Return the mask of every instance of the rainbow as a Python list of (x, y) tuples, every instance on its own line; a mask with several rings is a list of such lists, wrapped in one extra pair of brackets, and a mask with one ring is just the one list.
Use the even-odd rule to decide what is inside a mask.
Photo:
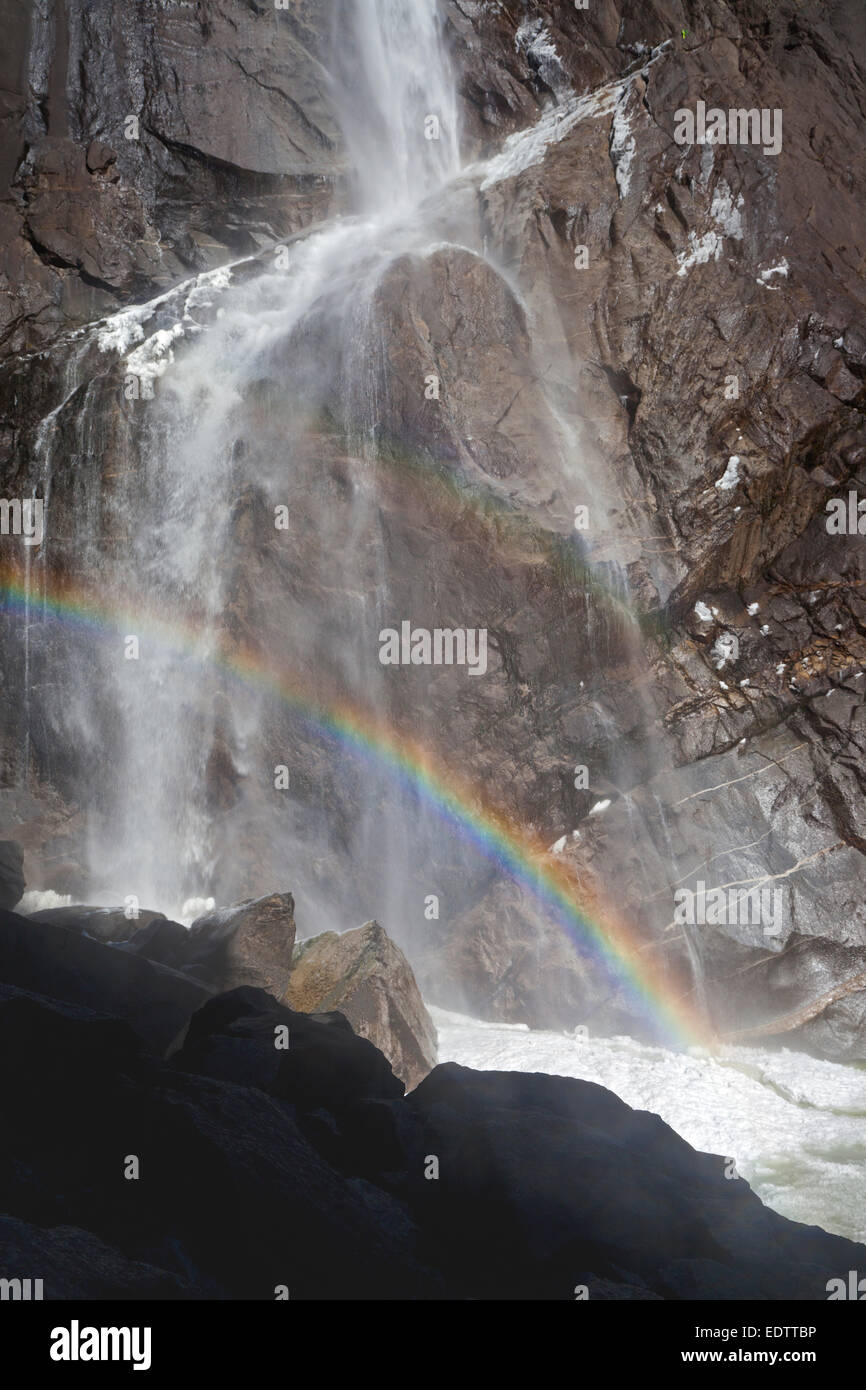
[(625, 989), (636, 1011), (651, 1022), (671, 1046), (713, 1046), (712, 1030), (693, 1002), (690, 985), (673, 978), (652, 950), (609, 904), (586, 903), (569, 863), (554, 856), (534, 832), (515, 828), (507, 816), (436, 754), (409, 735), (395, 729), (343, 697), (325, 698), (318, 687), (314, 692), (255, 650), (224, 644), (215, 650), (203, 650), (201, 627), (192, 622), (167, 622), (139, 607), (108, 606), (85, 588), (67, 581), (50, 581), (40, 569), (29, 592), (18, 573), (0, 569), (0, 593), (5, 611), (12, 615), (34, 613), (103, 639), (133, 632), (189, 655), (282, 703), (312, 734), (384, 769), (395, 781), (412, 789), (433, 811), (527, 891), (559, 922), (577, 950), (600, 963), (615, 984)]

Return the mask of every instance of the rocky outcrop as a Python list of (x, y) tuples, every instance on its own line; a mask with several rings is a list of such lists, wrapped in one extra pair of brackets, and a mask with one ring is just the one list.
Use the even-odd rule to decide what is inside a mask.
[[(575, 422), (579, 469), (567, 496), (590, 505), (586, 543), (593, 555), (617, 557), (646, 621), (629, 642), (610, 640), (613, 605), (601, 594), (601, 633), (568, 586), (521, 585), (502, 530), (465, 563), (424, 540), (430, 573), (460, 573), (453, 586), (496, 626), (496, 736), (487, 735), (489, 710), (449, 686), (430, 723), (471, 752), (477, 784), (497, 783), (516, 818), (555, 844), (590, 903), (614, 897), (648, 943), (688, 978), (699, 966), (720, 1032), (731, 1015), (774, 1036), (790, 1028), (793, 1015), (820, 1006), (827, 1017), (796, 1035), (825, 1056), (866, 1056), (855, 972), (824, 945), (862, 948), (866, 926), (856, 884), (862, 879), (863, 729), (862, 538), (827, 534), (827, 497), (863, 491), (863, 351), (847, 237), (864, 240), (849, 177), (832, 151), (860, 147), (862, 77), (849, 60), (860, 33), (852, 5), (835, 6), (832, 20), (780, 6), (761, 28), (746, 6), (729, 5), (673, 42), (663, 13), (621, 4), (577, 15), (570, 6), (543, 5), (530, 23), (512, 6), (471, 18), (450, 7), (471, 61), (465, 85), (486, 138), (521, 123), (526, 82), (560, 102), (546, 145), (530, 139), (484, 170), (481, 192), (487, 255), (520, 284), (545, 378)], [(584, 959), (567, 961), (568, 945), (519, 890), (497, 884), (440, 926), (422, 967), (427, 993), (483, 1015), (560, 1026), (592, 1014), (607, 1028), (620, 1003)], [(459, 269), (459, 254), (439, 251), (455, 274), (443, 277), (442, 314), (423, 311), (425, 370), (442, 369), (446, 421), (465, 411), (488, 445), (497, 437), (472, 397), (510, 394), (472, 347), (459, 351), (496, 299)], [(746, 145), (680, 147), (672, 139), (674, 112), (702, 98), (709, 105), (784, 109), (785, 136), (778, 160)], [(689, 940), (675, 921), (675, 890), (700, 883), (779, 891), (777, 921), (696, 924)], [(747, 1021), (735, 963), (745, 943), (756, 956), (783, 955), (787, 998), (750, 990)], [(561, 484), (555, 455), (521, 428), (523, 393), (516, 397), (523, 451), (518, 480), (505, 476), (499, 490)], [(618, 790), (612, 798), (575, 795), (566, 747), (595, 784), (607, 778)], [(390, 320), (392, 360), (422, 342), (416, 317)], [(417, 437), (416, 418), (400, 400), (401, 373), (391, 429)], [(558, 952), (564, 957), (560, 985), (538, 987)], [(826, 966), (820, 991), (809, 963), (819, 952)], [(814, 939), (814, 951), (791, 949), (801, 936)], [(521, 371), (509, 363), (508, 382), (516, 393)], [(837, 247), (824, 263), (817, 243)], [(492, 549), (503, 567), (490, 578)], [(813, 226), (805, 206), (824, 210)], [(499, 602), (505, 573), (511, 602)]]
[(0, 908), (5, 909), (14, 908), (22, 897), (26, 886), (23, 871), (23, 850), (15, 841), (0, 841)]
[[(721, 1157), (695, 1152), (656, 1116), (632, 1110), (604, 1088), (579, 1080), (523, 1074), (475, 1073), (452, 1064), (438, 1067), (406, 1098), (385, 1059), (338, 1015), (311, 1018), (283, 1008), (259, 990), (240, 989), (208, 1001), (193, 1017), (184, 1047), (166, 1064), (146, 1049), (126, 1023), (56, 997), (62, 983), (47, 955), (42, 964), (55, 998), (0, 983), (0, 1081), (4, 1118), (0, 1141), (5, 1213), (0, 1225), (0, 1260), (6, 1277), (45, 1277), (45, 1298), (370, 1299), (826, 1299), (828, 1281), (864, 1265), (864, 1247), (769, 1212)], [(96, 953), (130, 961), (114, 947), (84, 942)], [(1, 957), (0, 981), (9, 974), (9, 957)]]
[(14, 986), (17, 991), (33, 991), (108, 1014), (114, 1014), (126, 1020), (132, 1033), (160, 1056), (182, 1035), (192, 1015), (211, 994), (206, 986), (188, 976), (104, 944), (54, 923), (38, 922), (2, 910), (0, 914), (0, 986)]
[(408, 960), (375, 921), (341, 934), (331, 932), (300, 942), (295, 949), (290, 980), (284, 998), (289, 1007), (311, 1013), (338, 1011), (346, 1017), (357, 1035), (369, 1039), (387, 1058), (397, 1076), (412, 1090), (429, 1072), (436, 1062), (436, 1030), (422, 999)]
[(270, 895), (209, 913), (193, 922), (183, 944), (185, 952), (184, 967), (200, 976), (213, 987), (222, 991), (246, 985), (266, 990), (277, 998), (282, 998), (289, 980), (295, 936), (294, 901), (290, 893)]
[(860, 1061), (860, 1035), (866, 1021), (866, 948), (847, 947), (822, 939), (792, 933), (781, 952), (771, 953), (740, 946), (735, 955), (728, 938), (710, 931), (707, 972), (717, 996), (726, 1000), (726, 1008), (720, 1019), (724, 1040), (747, 1043), (761, 1039), (843, 1060)]
[(4, 63), (4, 160), (0, 175), (0, 205), (4, 250), (0, 273), (4, 294), (0, 338), (7, 350), (25, 351), (132, 298), (146, 298), (182, 278), (268, 246), (322, 214), (342, 166), (340, 135), (325, 93), (326, 77), (319, 57), (328, 17), (320, 7), (306, 3), (281, 10), (208, 1), (195, 10), (146, 0), (122, 27), (109, 0), (22, 9), (10, 0), (0, 10), (9, 44)]
[(59, 1224), (48, 1228), (4, 1216), (0, 1219), (0, 1250), (4, 1268), (15, 1271), (14, 1278), (42, 1280), (42, 1297), (47, 1300), (82, 1300), (127, 1299), (134, 1300), (195, 1299), (201, 1296), (180, 1273), (159, 1269), (145, 1263), (127, 1260), (111, 1245), (82, 1229)]
[(362, 1099), (400, 1097), (403, 1092), (403, 1082), (394, 1076), (386, 1058), (371, 1044), (356, 1035), (347, 1019), (339, 1012), (310, 1015), (277, 1005), (265, 992), (244, 987), (219, 996), (195, 1015), (181, 1051), (175, 1055), (175, 1066), (217, 1079), (255, 1086), (308, 1112), (323, 1108), (336, 1114)]
[[(150, 926), (167, 921), (164, 914), (140, 909), (105, 908), (78, 904), (69, 906), (41, 909), (28, 913), (28, 921), (54, 924), (107, 943), (129, 943), (135, 938), (148, 939)], [(160, 959), (165, 964), (174, 965), (173, 961), (158, 957), (150, 957)], [(183, 931), (179, 923), (171, 924)]]
[(189, 928), (155, 911), (139, 910), (133, 915), (122, 910), (73, 906), (36, 912), (28, 920), (55, 923), (69, 930), (82, 932), (99, 940), (119, 944), (130, 953), (202, 981), (209, 990), (223, 991), (243, 986), (265, 989), (278, 998), (283, 997), (289, 977), (295, 935), (294, 902), (291, 893), (274, 894), (211, 911), (195, 920)]
[[(43, 910), (29, 915), (36, 950), (43, 942), (38, 932), (44, 924), (58, 948), (63, 943), (55, 928), (116, 947), (118, 951), (153, 963), (169, 978), (177, 974), (216, 992), (250, 989), (266, 992), (300, 1014), (345, 1016), (357, 1036), (368, 1039), (388, 1059), (397, 1077), (409, 1087), (415, 1086), (436, 1063), (436, 1033), (407, 959), (375, 921), (343, 934), (327, 933), (295, 945), (294, 897), (286, 892), (206, 913), (187, 928), (157, 912), (139, 909), (135, 915), (120, 909), (73, 906)], [(293, 1067), (298, 1053), (295, 1047), (288, 1064)], [(69, 996), (88, 1002), (90, 994)]]
[(426, 998), (433, 1000), (446, 998), (453, 1008), (471, 1016), (569, 1030), (581, 1024), (598, 1034), (639, 1033), (641, 1028), (625, 995), (615, 989), (597, 960), (577, 954), (572, 940), (558, 923), (552, 923), (526, 887), (506, 881), (493, 887), (472, 907), (437, 926), (418, 964), (418, 976)]

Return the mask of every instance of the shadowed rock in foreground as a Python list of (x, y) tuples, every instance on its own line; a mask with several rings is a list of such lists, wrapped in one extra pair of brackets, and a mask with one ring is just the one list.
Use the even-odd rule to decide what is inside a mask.
[(0, 908), (13, 908), (20, 900), (24, 892), (25, 884), (23, 873), (23, 853), (20, 846), (12, 840), (2, 840), (0, 844)]
[[(10, 986), (123, 1018), (134, 1036), (156, 1054), (163, 1055), (185, 1029), (193, 1012), (207, 1000), (211, 991), (199, 981), (166, 966), (103, 943), (55, 921), (38, 921), (0, 910), (0, 991)], [(28, 1060), (22, 1055), (15, 1063), (26, 1073)]]
[[(46, 959), (44, 975), (55, 998), (39, 993), (38, 953), (47, 936), (37, 929), (29, 949), (29, 988), (0, 981), (0, 1094), (5, 1122), (0, 1133), (0, 1263), (7, 1277), (44, 1278), (46, 1298), (273, 1299), (282, 1285), (293, 1299), (564, 1299), (585, 1286), (591, 1299), (825, 1299), (827, 1282), (866, 1261), (865, 1247), (782, 1218), (765, 1208), (743, 1180), (725, 1178), (725, 1159), (696, 1152), (655, 1115), (633, 1110), (604, 1088), (584, 1081), (538, 1075), (474, 1072), (452, 1064), (437, 1067), (407, 1098), (383, 1055), (336, 1013), (313, 1016), (287, 1009), (261, 990), (245, 987), (211, 998), (192, 1016), (183, 1047), (168, 1062), (149, 1051), (125, 1020), (59, 996), (71, 980)], [(2, 913), (0, 937), (19, 941), (23, 919)], [(117, 948), (86, 941), (89, 956), (118, 956)], [(115, 990), (110, 1007), (119, 1016), (125, 1006)]]

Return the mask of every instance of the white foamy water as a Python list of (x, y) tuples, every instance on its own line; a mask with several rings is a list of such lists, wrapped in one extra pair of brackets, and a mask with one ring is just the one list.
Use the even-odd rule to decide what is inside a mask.
[(52, 890), (27, 890), (14, 910), (20, 915), (30, 915), (42, 911), (70, 906), (72, 902), (72, 896), (60, 894)]
[(657, 1113), (696, 1149), (735, 1158), (738, 1171), (767, 1205), (787, 1217), (860, 1241), (866, 1240), (866, 1203), (862, 1200), (866, 1173), (866, 1072), (857, 1067), (819, 1060), (799, 1052), (727, 1047), (714, 1057), (694, 1049), (685, 1055), (641, 1044), (628, 1037), (576, 1039), (559, 1033), (530, 1030), (522, 1025), (491, 1024), (433, 1007), (430, 1011), (439, 1033), (439, 1062), (451, 1061), (480, 1070), (540, 1072), (589, 1080), (607, 1087), (632, 1107)]

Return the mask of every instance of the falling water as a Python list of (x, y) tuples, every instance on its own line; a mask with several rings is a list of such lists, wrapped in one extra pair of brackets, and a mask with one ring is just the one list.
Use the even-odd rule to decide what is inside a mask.
[[(126, 371), (156, 398), (127, 412), (113, 437), (107, 424), (116, 414), (81, 375), (63, 395), (75, 406), (80, 457), (116, 456), (111, 494), (76, 497), (75, 547), (87, 580), (128, 615), (126, 630), (96, 652), (69, 646), (64, 714), (54, 717), (67, 743), (80, 750), (89, 807), (91, 897), (117, 902), (133, 893), (143, 904), (189, 918), (195, 900), (230, 899), (277, 884), (297, 891), (306, 929), (377, 916), (405, 942), (405, 915), (440, 884), (428, 881), (428, 865), (437, 859), (453, 890), (461, 879), (478, 893), (491, 879), (491, 866), (446, 833), (411, 791), (399, 791), (379, 769), (352, 767), (286, 724), (259, 689), (237, 687), (220, 668), (220, 655), (238, 635), (257, 634), (265, 659), (331, 694), (360, 704), (386, 725), (395, 723), (394, 690), (378, 661), (378, 630), (416, 615), (404, 609), (406, 580), (389, 556), (376, 477), (388, 376), (387, 335), (379, 294), (388, 273), (404, 256), (422, 261), (445, 243), (480, 257), (484, 243), (476, 190), (497, 176), (498, 158), (461, 174), (456, 89), (441, 33), (437, 0), (340, 0), (333, 17), (332, 96), (344, 130), (352, 201), (349, 212), (258, 261), (205, 274), (148, 305), (123, 311), (97, 329), (100, 347), (124, 353)], [(568, 495), (593, 501), (597, 525), (611, 512), (599, 471), (583, 465), (575, 429), (556, 399), (548, 397), (549, 452), (561, 460)], [(412, 732), (423, 741), (440, 736), (416, 706)], [(519, 302), (520, 289), (493, 253), (487, 263)], [(608, 640), (609, 617), (599, 609), (597, 634), (587, 633), (589, 649)], [(271, 790), (279, 766), (289, 769), (289, 796)], [(274, 508), (289, 509), (289, 531), (274, 534)], [(603, 560), (624, 592), (623, 569), (615, 556)], [(592, 595), (587, 596), (587, 622), (595, 622)], [(335, 883), (349, 884), (335, 904)], [(343, 470), (342, 495), (332, 481)]]
[[(372, 634), (393, 617), (374, 488), (364, 462), (376, 456), (378, 326), (373, 301), (385, 269), (404, 253), (421, 250), (431, 235), (422, 200), (459, 169), (456, 99), (434, 0), (356, 0), (336, 6), (334, 18), (333, 92), (345, 132), (355, 205), (353, 211), (276, 255), (274, 265), (226, 292), (228, 277), (206, 276), (187, 294), (181, 315), (127, 357), (127, 368), (145, 384), (159, 382), (139, 443), (140, 469), (127, 469), (115, 501), (126, 535), (119, 580), (133, 609), (143, 603), (148, 615), (125, 636), (139, 648), (114, 652), (105, 669), (113, 696), (110, 739), (118, 760), (92, 827), (91, 863), (109, 898), (128, 894), (177, 914), (213, 888), (232, 894), (244, 885), (228, 868), (228, 809), (236, 838), (279, 844), (284, 875), (294, 886), (312, 829), (295, 805), (263, 817), (261, 806), (213, 807), (213, 760), (222, 758), (238, 786), (272, 778), (274, 766), (293, 759), (264, 747), (265, 701), (253, 690), (231, 691), (218, 670), (218, 658), (236, 603), (237, 507), (246, 487), (267, 496), (270, 510), (289, 499), (295, 545), (301, 524), (304, 542), (328, 557), (328, 582), (350, 604), (323, 631), (288, 599), (285, 624), (278, 636), (283, 664), (319, 675), (329, 686), (382, 712), (388, 706)], [(309, 430), (324, 407), (339, 423), (351, 461), (349, 512), (328, 501), (304, 506)], [(349, 863), (390, 856), (398, 867), (411, 853), (405, 817), (391, 795), (386, 827), (381, 821), (388, 789), (368, 771), (357, 824), (349, 828)], [(155, 640), (152, 619), (185, 626), (183, 644)], [(394, 871), (382, 883), (381, 901), (368, 907), (386, 918)], [(272, 411), (280, 418), (279, 438), (270, 437), (262, 417)]]
[(439, 11), (435, 0), (337, 0), (333, 23), (333, 98), (340, 116), (359, 210), (380, 214), (417, 206), (424, 194), (444, 184), (460, 168), (456, 90), (442, 41)]

